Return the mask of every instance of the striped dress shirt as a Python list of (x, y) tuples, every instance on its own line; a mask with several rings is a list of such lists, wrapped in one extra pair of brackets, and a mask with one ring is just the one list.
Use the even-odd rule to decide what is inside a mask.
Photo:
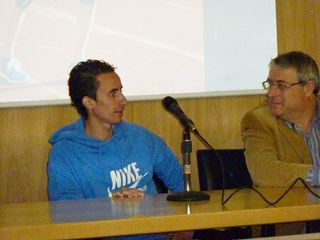
[(310, 184), (314, 186), (320, 186), (320, 104), (318, 100), (317, 102), (317, 111), (316, 116), (311, 125), (311, 129), (310, 133), (306, 134), (299, 126), (292, 122), (284, 122), (287, 126), (295, 131), (299, 134), (303, 136), (312, 157), (314, 166), (311, 168), (306, 177), (306, 181)]

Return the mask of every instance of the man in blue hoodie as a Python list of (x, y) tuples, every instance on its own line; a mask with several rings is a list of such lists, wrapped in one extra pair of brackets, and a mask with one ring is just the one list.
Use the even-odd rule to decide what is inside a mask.
[[(121, 81), (113, 66), (103, 61), (95, 60), (87, 60), (76, 65), (70, 73), (68, 84), (72, 104), (81, 116), (79, 120), (58, 130), (50, 139), (52, 146), (49, 158), (48, 168), (49, 186), (49, 200), (56, 200), (81, 199), (108, 197), (121, 198), (143, 198), (145, 193), (151, 195), (157, 193), (153, 178), (154, 174), (163, 181), (167, 188), (174, 192), (184, 191), (184, 180), (182, 167), (179, 163), (177, 158), (162, 139), (142, 126), (126, 122), (122, 120), (123, 113), (127, 104), (127, 100), (123, 94)], [(141, 235), (137, 239), (144, 239)]]

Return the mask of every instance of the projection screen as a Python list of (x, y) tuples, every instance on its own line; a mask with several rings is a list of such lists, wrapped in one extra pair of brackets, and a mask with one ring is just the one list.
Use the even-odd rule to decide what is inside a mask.
[(168, 95), (178, 97), (195, 97), (225, 95), (237, 95), (262, 93), (261, 82), (266, 79), (269, 60), (277, 54), (276, 17), (275, 0), (258, 1), (254, 0), (42, 0), (1, 0), (0, 5), (0, 107), (60, 104), (69, 103), (67, 84), (68, 75), (73, 66), (79, 62), (88, 59), (102, 59), (116, 66), (124, 87), (124, 94), (131, 100), (139, 100), (160, 99)]

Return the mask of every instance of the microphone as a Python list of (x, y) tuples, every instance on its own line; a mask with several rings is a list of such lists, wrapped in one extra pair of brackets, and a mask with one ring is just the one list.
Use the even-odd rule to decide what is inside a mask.
[(195, 201), (206, 200), (211, 199), (209, 195), (205, 193), (197, 191), (191, 191), (191, 167), (190, 154), (192, 150), (192, 143), (190, 137), (190, 130), (194, 132), (198, 136), (198, 132), (194, 125), (193, 121), (187, 117), (180, 107), (175, 99), (167, 95), (162, 101), (164, 108), (176, 116), (180, 121), (185, 128), (183, 134), (182, 150), (183, 156), (184, 173), (185, 187), (185, 192), (173, 192), (168, 195), (167, 198), (168, 201)]
[(192, 130), (192, 131), (196, 130), (195, 126), (192, 120), (187, 117), (180, 107), (178, 103), (173, 97), (167, 96), (162, 101), (164, 108), (173, 114), (179, 119), (183, 126)]

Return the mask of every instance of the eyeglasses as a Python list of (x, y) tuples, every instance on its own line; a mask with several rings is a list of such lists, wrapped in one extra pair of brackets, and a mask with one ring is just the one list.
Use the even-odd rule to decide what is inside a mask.
[(295, 85), (302, 84), (306, 84), (306, 82), (300, 81), (296, 83), (290, 84), (286, 82), (283, 81), (273, 82), (269, 80), (265, 80), (267, 81), (262, 82), (262, 85), (264, 89), (269, 89), (273, 86), (280, 90), (285, 90)]

